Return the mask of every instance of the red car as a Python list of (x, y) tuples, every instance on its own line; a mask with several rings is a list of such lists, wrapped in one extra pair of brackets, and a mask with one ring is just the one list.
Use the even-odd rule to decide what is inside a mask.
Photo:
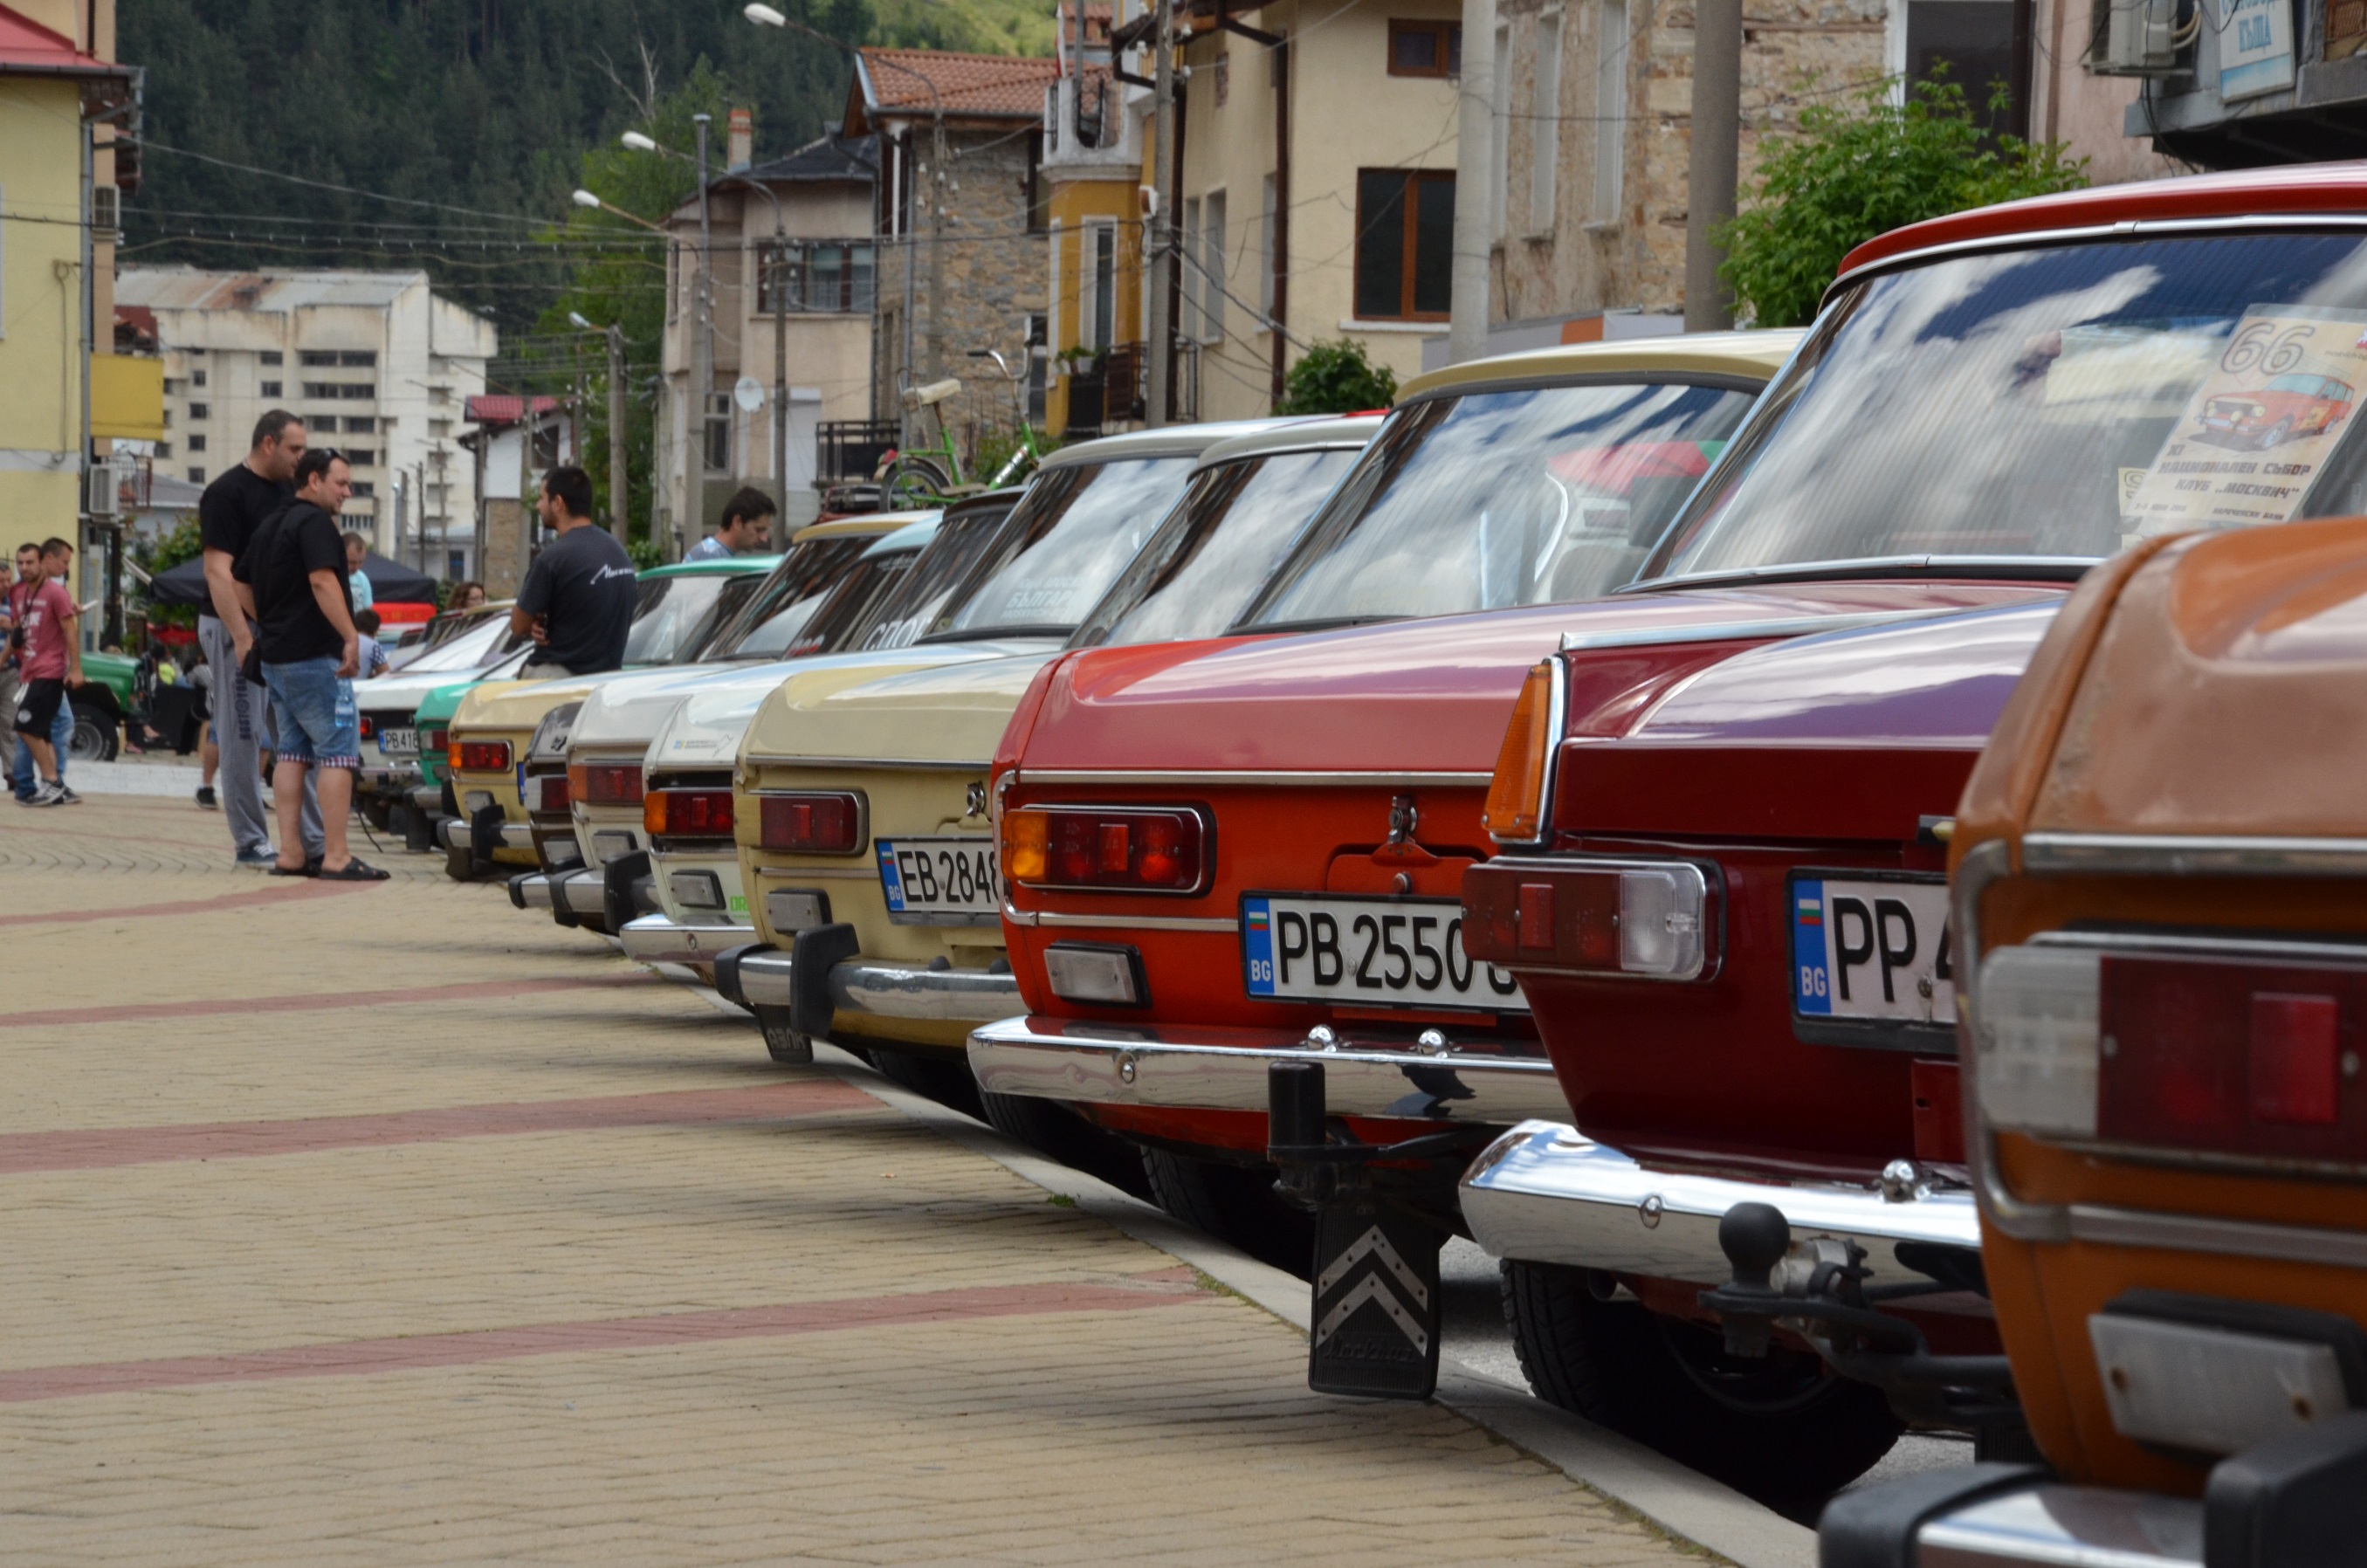
[(2327, 433), (2347, 416), (2356, 397), (2354, 387), (2335, 378), (2312, 374), (2285, 374), (2271, 378), (2257, 392), (2223, 394), (2207, 400), (2201, 422), (2207, 439), (2228, 445), (2244, 445), (2264, 450), (2298, 439)]

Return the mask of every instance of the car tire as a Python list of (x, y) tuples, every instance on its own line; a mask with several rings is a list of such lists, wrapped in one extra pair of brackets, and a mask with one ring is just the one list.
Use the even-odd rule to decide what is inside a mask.
[(999, 1131), (1063, 1166), (1091, 1174), (1137, 1197), (1148, 1200), (1153, 1195), (1137, 1146), (1096, 1125), (1062, 1102), (1036, 1097), (988, 1093), (981, 1089), (979, 1093), (987, 1122)]
[(1315, 1246), (1314, 1215), (1288, 1202), (1274, 1190), (1275, 1174), (1270, 1166), (1243, 1167), (1205, 1160), (1156, 1148), (1146, 1148), (1141, 1159), (1153, 1201), (1169, 1214), (1269, 1264), (1303, 1278), (1311, 1277)]
[(2259, 450), (2270, 450), (2282, 444), (2291, 435), (2293, 421), (2288, 417), (2280, 420), (2261, 436)]
[(1904, 1427), (1878, 1389), (1833, 1375), (1812, 1354), (1774, 1346), (1761, 1362), (1726, 1356), (1720, 1330), (1652, 1313), (1636, 1302), (1602, 1299), (1582, 1269), (1507, 1259), (1501, 1270), (1503, 1310), (1521, 1367), (1539, 1397), (1638, 1441), (1773, 1507), (1794, 1506), (1828, 1496), (1869, 1469), (1890, 1450)]
[(111, 707), (104, 708), (95, 704), (74, 705), (74, 722), (68, 743), (68, 760), (76, 762), (102, 762), (115, 760), (119, 750), (120, 719)]
[(870, 1059), (878, 1071), (897, 1085), (983, 1122), (987, 1118), (973, 1077), (966, 1063), (956, 1063), (874, 1043), (869, 1049)]
[(789, 1009), (772, 1006), (757, 1006), (752, 1010), (771, 1059), (779, 1065), (810, 1066), (815, 1057), (813, 1037), (791, 1028)]
[(365, 819), (373, 829), (391, 833), (397, 830), (392, 819), (393, 807), (387, 801), (372, 796), (359, 802), (359, 809)]

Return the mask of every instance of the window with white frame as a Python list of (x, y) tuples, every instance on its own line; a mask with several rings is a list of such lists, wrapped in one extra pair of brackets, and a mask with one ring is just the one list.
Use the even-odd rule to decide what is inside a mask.
[(1081, 326), (1089, 329), (1080, 334), (1082, 346), (1095, 351), (1112, 347), (1116, 335), (1116, 226), (1110, 222), (1091, 222), (1081, 231), (1087, 255), (1082, 278)]
[(1594, 94), (1594, 144), (1591, 216), (1596, 222), (1614, 222), (1619, 219), (1624, 160), (1629, 48), (1626, 0), (1601, 0)]
[(1536, 23), (1534, 77), (1531, 110), (1532, 130), (1528, 230), (1533, 234), (1549, 233), (1554, 227), (1560, 135), (1560, 78), (1563, 13), (1557, 7), (1541, 13)]

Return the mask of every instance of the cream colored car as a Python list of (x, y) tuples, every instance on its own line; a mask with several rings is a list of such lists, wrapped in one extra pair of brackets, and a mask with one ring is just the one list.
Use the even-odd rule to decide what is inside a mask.
[[(806, 1059), (817, 1034), (865, 1049), (889, 1073), (923, 1086), (948, 1072), (965, 1075), (968, 1032), (1020, 1006), (1004, 955), (987, 782), (991, 757), (1030, 682), (1067, 648), (1166, 642), (1219, 635), (1281, 559), (1382, 422), (1367, 417), (1170, 430), (1116, 439), (1172, 467), (1143, 473), (1138, 493), (1093, 486), (1063, 497), (1057, 469), (1039, 481), (1068, 510), (1039, 552), (1020, 556), (948, 617), (937, 635), (958, 637), (1013, 625), (1064, 634), (1009, 657), (910, 671), (857, 683), (792, 677), (761, 704), (741, 749), (733, 801), (741, 874), (760, 946), (730, 954), (717, 966), (719, 987), (754, 1011), (777, 1060)], [(1128, 558), (1122, 571), (1086, 565)], [(1182, 502), (1151, 512), (1157, 495)]]

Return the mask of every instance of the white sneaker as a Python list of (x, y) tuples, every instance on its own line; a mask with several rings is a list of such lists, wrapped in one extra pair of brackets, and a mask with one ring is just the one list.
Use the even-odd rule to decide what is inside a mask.
[(84, 798), (61, 781), (58, 786), (60, 796), (58, 804), (67, 806), (82, 804)]
[(37, 807), (54, 807), (66, 804), (66, 795), (62, 784), (55, 781), (43, 780), (38, 784), (35, 795), (28, 804)]

